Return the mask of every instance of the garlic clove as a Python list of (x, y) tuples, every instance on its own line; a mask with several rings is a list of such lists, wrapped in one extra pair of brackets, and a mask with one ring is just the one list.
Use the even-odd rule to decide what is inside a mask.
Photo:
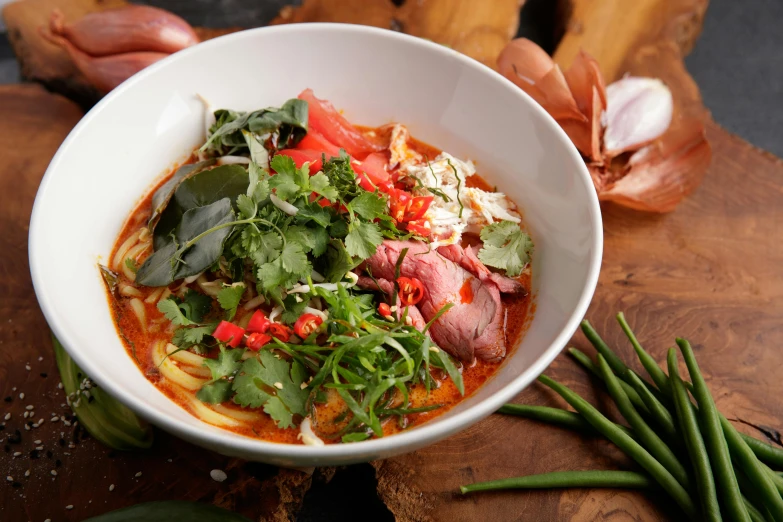
[(599, 199), (614, 202), (637, 210), (662, 213), (672, 211), (686, 197), (695, 191), (701, 182), (711, 161), (711, 149), (706, 137), (703, 122), (696, 118), (678, 122), (660, 139), (634, 153), (628, 161), (626, 174), (618, 180), (608, 183), (604, 183), (605, 189), (598, 188)]
[(610, 158), (627, 151), (637, 149), (661, 136), (667, 129), (671, 123), (673, 111), (673, 101), (671, 91), (659, 79), (634, 77), (626, 77), (606, 87), (607, 103), (606, 113), (603, 120), (606, 128), (603, 139), (605, 155)]
[(551, 115), (556, 119), (565, 118), (571, 118), (586, 121), (585, 117), (580, 113), (561, 71), (554, 63), (549, 55), (536, 44), (526, 38), (520, 38), (512, 41), (504, 48), (498, 58), (498, 71), (518, 86), (535, 100)]

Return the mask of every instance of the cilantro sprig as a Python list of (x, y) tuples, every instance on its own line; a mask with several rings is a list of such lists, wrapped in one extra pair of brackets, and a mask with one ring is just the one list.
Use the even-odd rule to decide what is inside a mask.
[(480, 235), (483, 245), (478, 254), (479, 259), (486, 265), (505, 270), (508, 277), (515, 277), (519, 275), (524, 267), (529, 263), (534, 246), (531, 237), (522, 231), (517, 223), (509, 221), (501, 221), (484, 227), (481, 231)]

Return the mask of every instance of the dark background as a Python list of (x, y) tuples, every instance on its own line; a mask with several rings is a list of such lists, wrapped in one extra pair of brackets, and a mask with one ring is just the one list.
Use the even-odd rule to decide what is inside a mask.
[[(711, 0), (704, 24), (703, 32), (686, 64), (702, 92), (705, 104), (717, 123), (755, 145), (783, 158), (783, 30), (783, 0)], [(394, 519), (376, 495), (373, 469), (368, 464), (342, 469), (328, 485), (315, 484), (306, 497), (300, 521), (323, 520), (362, 520), (385, 521)], [(238, 26), (253, 27), (267, 24), (285, 4), (298, 3), (293, 0), (151, 0), (145, 2), (176, 12), (194, 25), (217, 27)], [(530, 38), (551, 50), (556, 42), (552, 41), (551, 26), (541, 21), (554, 18), (554, 0), (528, 0), (522, 12), (519, 34)], [(0, 37), (0, 83), (13, 83), (19, 81), (18, 68), (6, 38), (4, 33)]]

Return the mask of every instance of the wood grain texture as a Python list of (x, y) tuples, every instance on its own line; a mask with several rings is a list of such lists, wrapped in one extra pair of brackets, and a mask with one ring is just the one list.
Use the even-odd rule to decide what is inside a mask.
[(470, 0), (410, 0), (397, 7), (389, 0), (305, 0), (300, 7), (285, 7), (272, 23), (333, 22), (361, 24), (395, 30), (434, 41), (450, 47), (494, 68), (497, 56), (503, 48), (515, 35), (519, 21), (519, 12), (524, 0), (494, 0), (490, 2), (477, 2)]
[[(35, 85), (0, 86), (0, 139), (6, 150), (0, 168), (0, 192), (6, 195), (0, 210), (0, 291), (4, 297), (0, 302), (0, 445), (0, 467), (3, 471), (0, 493), (0, 521), (45, 520), (75, 521), (144, 501), (177, 499), (207, 502), (231, 509), (257, 520), (281, 521), (290, 519), (298, 509), (313, 478), (310, 474), (228, 458), (196, 447), (157, 430), (155, 444), (149, 452), (115, 453), (59, 420), (51, 423), (52, 417), (69, 416), (51, 348), (48, 329), (34, 296), (27, 259), (28, 222), (40, 179), (54, 153), (83, 113), (76, 104)], [(229, 479), (220, 484), (209, 478), (211, 469), (223, 469)], [(315, 473), (317, 479), (328, 479), (333, 471), (327, 467)], [(27, 405), (33, 405), (35, 414), (30, 420), (23, 417)], [(25, 430), (23, 425), (45, 419), (41, 427)], [(22, 440), (14, 443), (18, 429)]]

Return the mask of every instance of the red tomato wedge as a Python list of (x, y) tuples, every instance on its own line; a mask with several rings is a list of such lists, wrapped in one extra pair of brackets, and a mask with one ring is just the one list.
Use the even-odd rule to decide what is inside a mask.
[(316, 173), (322, 170), (322, 152), (315, 150), (285, 149), (277, 152), (277, 154), (285, 155), (292, 158), (297, 168), (301, 168), (305, 162), (309, 162), (310, 164), (309, 171), (311, 175)]
[(380, 185), (390, 181), (390, 176), (386, 169), (388, 161), (384, 153), (372, 153), (360, 162), (356, 161), (352, 161), (352, 166), (357, 174), (364, 173), (374, 185)]
[(374, 144), (370, 141), (339, 113), (329, 101), (317, 99), (311, 89), (305, 89), (298, 98), (308, 102), (308, 130), (314, 130), (327, 140), (340, 148), (345, 149), (348, 154), (357, 159), (364, 159), (368, 154), (381, 150), (380, 146)]
[(302, 140), (297, 144), (296, 148), (303, 150), (311, 150), (320, 151), (326, 154), (327, 159), (334, 157), (339, 157), (340, 153), (340, 148), (329, 141), (322, 135), (313, 129), (310, 129)]

